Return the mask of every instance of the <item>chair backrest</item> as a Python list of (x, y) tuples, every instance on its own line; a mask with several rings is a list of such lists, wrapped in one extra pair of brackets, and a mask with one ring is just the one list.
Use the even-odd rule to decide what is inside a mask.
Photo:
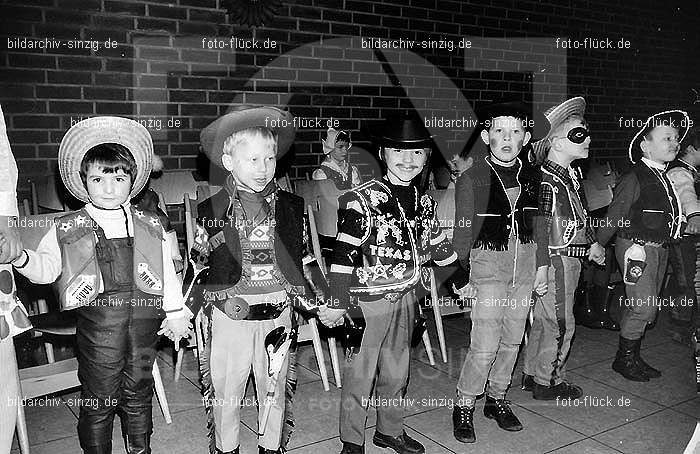
[(38, 177), (30, 181), (32, 204), (32, 213), (37, 214), (40, 207), (46, 208), (53, 211), (61, 212), (67, 209), (63, 195), (66, 191), (61, 179), (57, 175), (49, 174), (49, 175)]
[(309, 181), (297, 181), (295, 193), (304, 199), (305, 206), (311, 206), (315, 215), (317, 228), (320, 235), (335, 237), (337, 233), (337, 227), (338, 197), (344, 192), (337, 189), (334, 183), (330, 180), (313, 180)]
[(150, 183), (151, 189), (162, 194), (167, 205), (175, 205), (181, 203), (184, 194), (195, 194), (200, 183), (195, 180), (191, 170), (182, 170), (180, 171), (165, 172), (158, 178), (151, 178)]
[(437, 204), (438, 202), (436, 215), (446, 236), (451, 239), (453, 234), (455, 219), (455, 188), (451, 186), (451, 188), (439, 190), (430, 190), (426, 192), (436, 200)]

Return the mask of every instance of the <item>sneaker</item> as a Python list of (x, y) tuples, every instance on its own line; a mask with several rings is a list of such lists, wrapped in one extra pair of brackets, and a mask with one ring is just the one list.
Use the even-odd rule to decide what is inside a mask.
[(535, 383), (533, 390), (533, 398), (537, 400), (546, 400), (569, 399), (578, 399), (584, 394), (581, 388), (575, 385), (564, 382), (562, 382), (557, 385), (551, 386), (545, 386)]
[(463, 443), (474, 443), (476, 440), (473, 422), (474, 407), (467, 407), (455, 405), (453, 408), (452, 420), (453, 424), (453, 436), (459, 441)]
[(404, 431), (400, 436), (394, 437), (382, 434), (376, 430), (373, 437), (373, 444), (379, 447), (392, 449), (399, 454), (425, 454), (425, 449), (423, 445), (417, 441), (413, 439)]
[(528, 392), (532, 392), (535, 383), (534, 380), (534, 376), (523, 373), (522, 376), (521, 385), (521, 389), (524, 390)]
[(507, 431), (520, 431), (523, 427), (519, 419), (515, 416), (510, 407), (510, 402), (504, 399), (495, 399), (487, 395), (484, 408), (484, 416), (490, 419), (495, 419), (500, 428)]

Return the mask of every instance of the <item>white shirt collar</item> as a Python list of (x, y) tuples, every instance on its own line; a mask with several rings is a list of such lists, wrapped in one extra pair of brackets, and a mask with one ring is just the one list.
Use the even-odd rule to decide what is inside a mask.
[(645, 157), (642, 157), (642, 160), (648, 167), (662, 171), (666, 171), (666, 164), (661, 164), (657, 162), (651, 160)]

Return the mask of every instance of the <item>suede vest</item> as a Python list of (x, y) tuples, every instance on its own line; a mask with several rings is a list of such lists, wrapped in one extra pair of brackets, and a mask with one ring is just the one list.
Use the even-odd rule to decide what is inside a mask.
[[(242, 287), (248, 288), (251, 277), (243, 272), (243, 261), (251, 259), (250, 252), (242, 250), (239, 230), (234, 215), (227, 214), (231, 201), (228, 192), (224, 189), (198, 205), (199, 222), (206, 230), (210, 240), (215, 236), (222, 233), (224, 241), (216, 245), (209, 255), (209, 273), (206, 284), (205, 298), (207, 301), (228, 299), (240, 295)], [(274, 250), (277, 267), (281, 272), (273, 272), (274, 278), (290, 295), (304, 294), (304, 283), (302, 261), (304, 250), (304, 203), (302, 198), (282, 190), (277, 190), (273, 201), (275, 205), (274, 234)]]
[(678, 205), (678, 198), (669, 180), (670, 194), (660, 180), (646, 164), (641, 160), (631, 167), (631, 171), (637, 176), (640, 187), (640, 196), (632, 205), (628, 213), (629, 221), (626, 226), (620, 229), (619, 235), (624, 238), (661, 243), (666, 243), (671, 239), (678, 238), (680, 233), (681, 215), (679, 207), (675, 210), (677, 214), (674, 219), (674, 208), (672, 204)]
[[(100, 228), (84, 208), (56, 219), (57, 237), (62, 259), (62, 272), (56, 283), (61, 309), (72, 309), (87, 304), (96, 298), (103, 287), (101, 274), (96, 254), (97, 240), (94, 229)], [(157, 215), (130, 206), (133, 222), (133, 282), (138, 289), (146, 293), (161, 296), (163, 295), (163, 274), (162, 227)]]
[(521, 243), (530, 243), (534, 241), (533, 233), (534, 221), (538, 207), (537, 200), (540, 178), (540, 173), (530, 166), (518, 160), (520, 167), (517, 178), (520, 188), (520, 194), (516, 202), (513, 212), (506, 191), (493, 166), (484, 156), (483, 159), (477, 159), (473, 166), (466, 171), (468, 178), (473, 179), (475, 216), (473, 220), (473, 231), (478, 232), (472, 248), (482, 248), (492, 250), (507, 250), (510, 235), (513, 228), (517, 228), (517, 236)]
[(578, 194), (570, 189), (568, 185), (557, 176), (543, 168), (541, 185), (550, 185), (553, 193), (552, 216), (552, 221), (549, 242), (549, 248), (554, 250), (564, 248), (572, 244), (582, 244), (586, 242), (585, 231), (587, 219), (587, 213), (580, 200)]
[(430, 290), (429, 269), (420, 266), (431, 259), (430, 248), (431, 229), (434, 224), (436, 202), (427, 194), (415, 198), (417, 202), (415, 219), (407, 219), (404, 211), (386, 185), (377, 180), (372, 180), (349, 191), (340, 198), (340, 206), (345, 207), (354, 202), (360, 205), (366, 217), (364, 225), (367, 227), (361, 242), (362, 256), (362, 266), (355, 269), (349, 293), (358, 296), (379, 296), (389, 293), (401, 293), (410, 289), (420, 281), (425, 289)]
[(337, 189), (342, 190), (349, 190), (352, 186), (352, 166), (348, 164), (348, 171), (347, 175), (344, 175), (340, 172), (323, 163), (321, 165), (321, 169), (325, 174), (327, 178), (334, 182)]

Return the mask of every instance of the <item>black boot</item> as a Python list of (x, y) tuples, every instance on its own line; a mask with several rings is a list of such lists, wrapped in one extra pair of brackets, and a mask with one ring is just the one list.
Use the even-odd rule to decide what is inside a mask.
[(404, 430), (401, 435), (394, 437), (375, 431), (373, 438), (373, 444), (379, 447), (392, 449), (399, 454), (424, 454), (425, 450), (424, 446), (416, 440), (411, 438)]
[(83, 447), (82, 448), (84, 454), (112, 454), (112, 446), (111, 441), (110, 443), (102, 445)]
[(528, 392), (532, 392), (535, 383), (534, 381), (534, 377), (523, 372), (522, 376), (521, 385), (521, 389)]
[(627, 379), (632, 381), (643, 382), (649, 381), (649, 378), (641, 367), (636, 356), (635, 350), (641, 343), (641, 339), (633, 340), (626, 339), (620, 336), (619, 344), (619, 348), (617, 352), (616, 357), (612, 365), (612, 369), (620, 374)]
[(586, 287), (580, 285), (575, 291), (575, 299), (574, 314), (576, 323), (592, 329), (598, 329), (603, 328), (603, 322), (599, 319), (596, 309), (595, 311), (597, 300), (596, 302), (592, 293), (592, 287)]
[(280, 449), (274, 450), (263, 448), (262, 446), (258, 446), (258, 453), (261, 454), (280, 454)]
[(476, 441), (473, 420), (474, 407), (463, 407), (455, 405), (453, 409), (452, 419), (453, 425), (453, 436), (459, 441), (463, 443), (473, 443)]
[(348, 442), (343, 442), (343, 446), (342, 450), (340, 454), (363, 454), (365, 453), (364, 448), (364, 446)]
[(560, 399), (564, 400), (571, 399), (578, 399), (583, 395), (583, 391), (579, 386), (565, 382), (562, 382), (557, 385), (550, 386), (546, 386), (535, 383), (533, 389), (533, 398), (537, 400), (556, 400)]
[(504, 399), (495, 399), (489, 396), (486, 396), (484, 410), (484, 416), (490, 419), (495, 419), (499, 427), (507, 431), (520, 431), (523, 427), (519, 419), (515, 416), (510, 407), (509, 402)]
[(224, 452), (216, 448), (216, 454), (239, 454), (239, 448), (238, 446), (235, 450), (231, 451)]
[(651, 366), (642, 359), (640, 355), (641, 339), (635, 346), (635, 351), (636, 359), (640, 367), (645, 374), (650, 378), (657, 378), (661, 377), (662, 373), (657, 369)]
[(614, 293), (609, 286), (600, 286), (594, 285), (591, 289), (593, 299), (599, 306), (597, 307), (598, 311), (598, 317), (602, 324), (602, 328), (608, 330), (617, 331), (621, 330), (619, 324), (612, 319), (610, 315), (610, 306), (614, 297)]
[(151, 454), (150, 445), (150, 434), (138, 434), (136, 435), (127, 435), (125, 438), (125, 445), (127, 450), (127, 454)]

